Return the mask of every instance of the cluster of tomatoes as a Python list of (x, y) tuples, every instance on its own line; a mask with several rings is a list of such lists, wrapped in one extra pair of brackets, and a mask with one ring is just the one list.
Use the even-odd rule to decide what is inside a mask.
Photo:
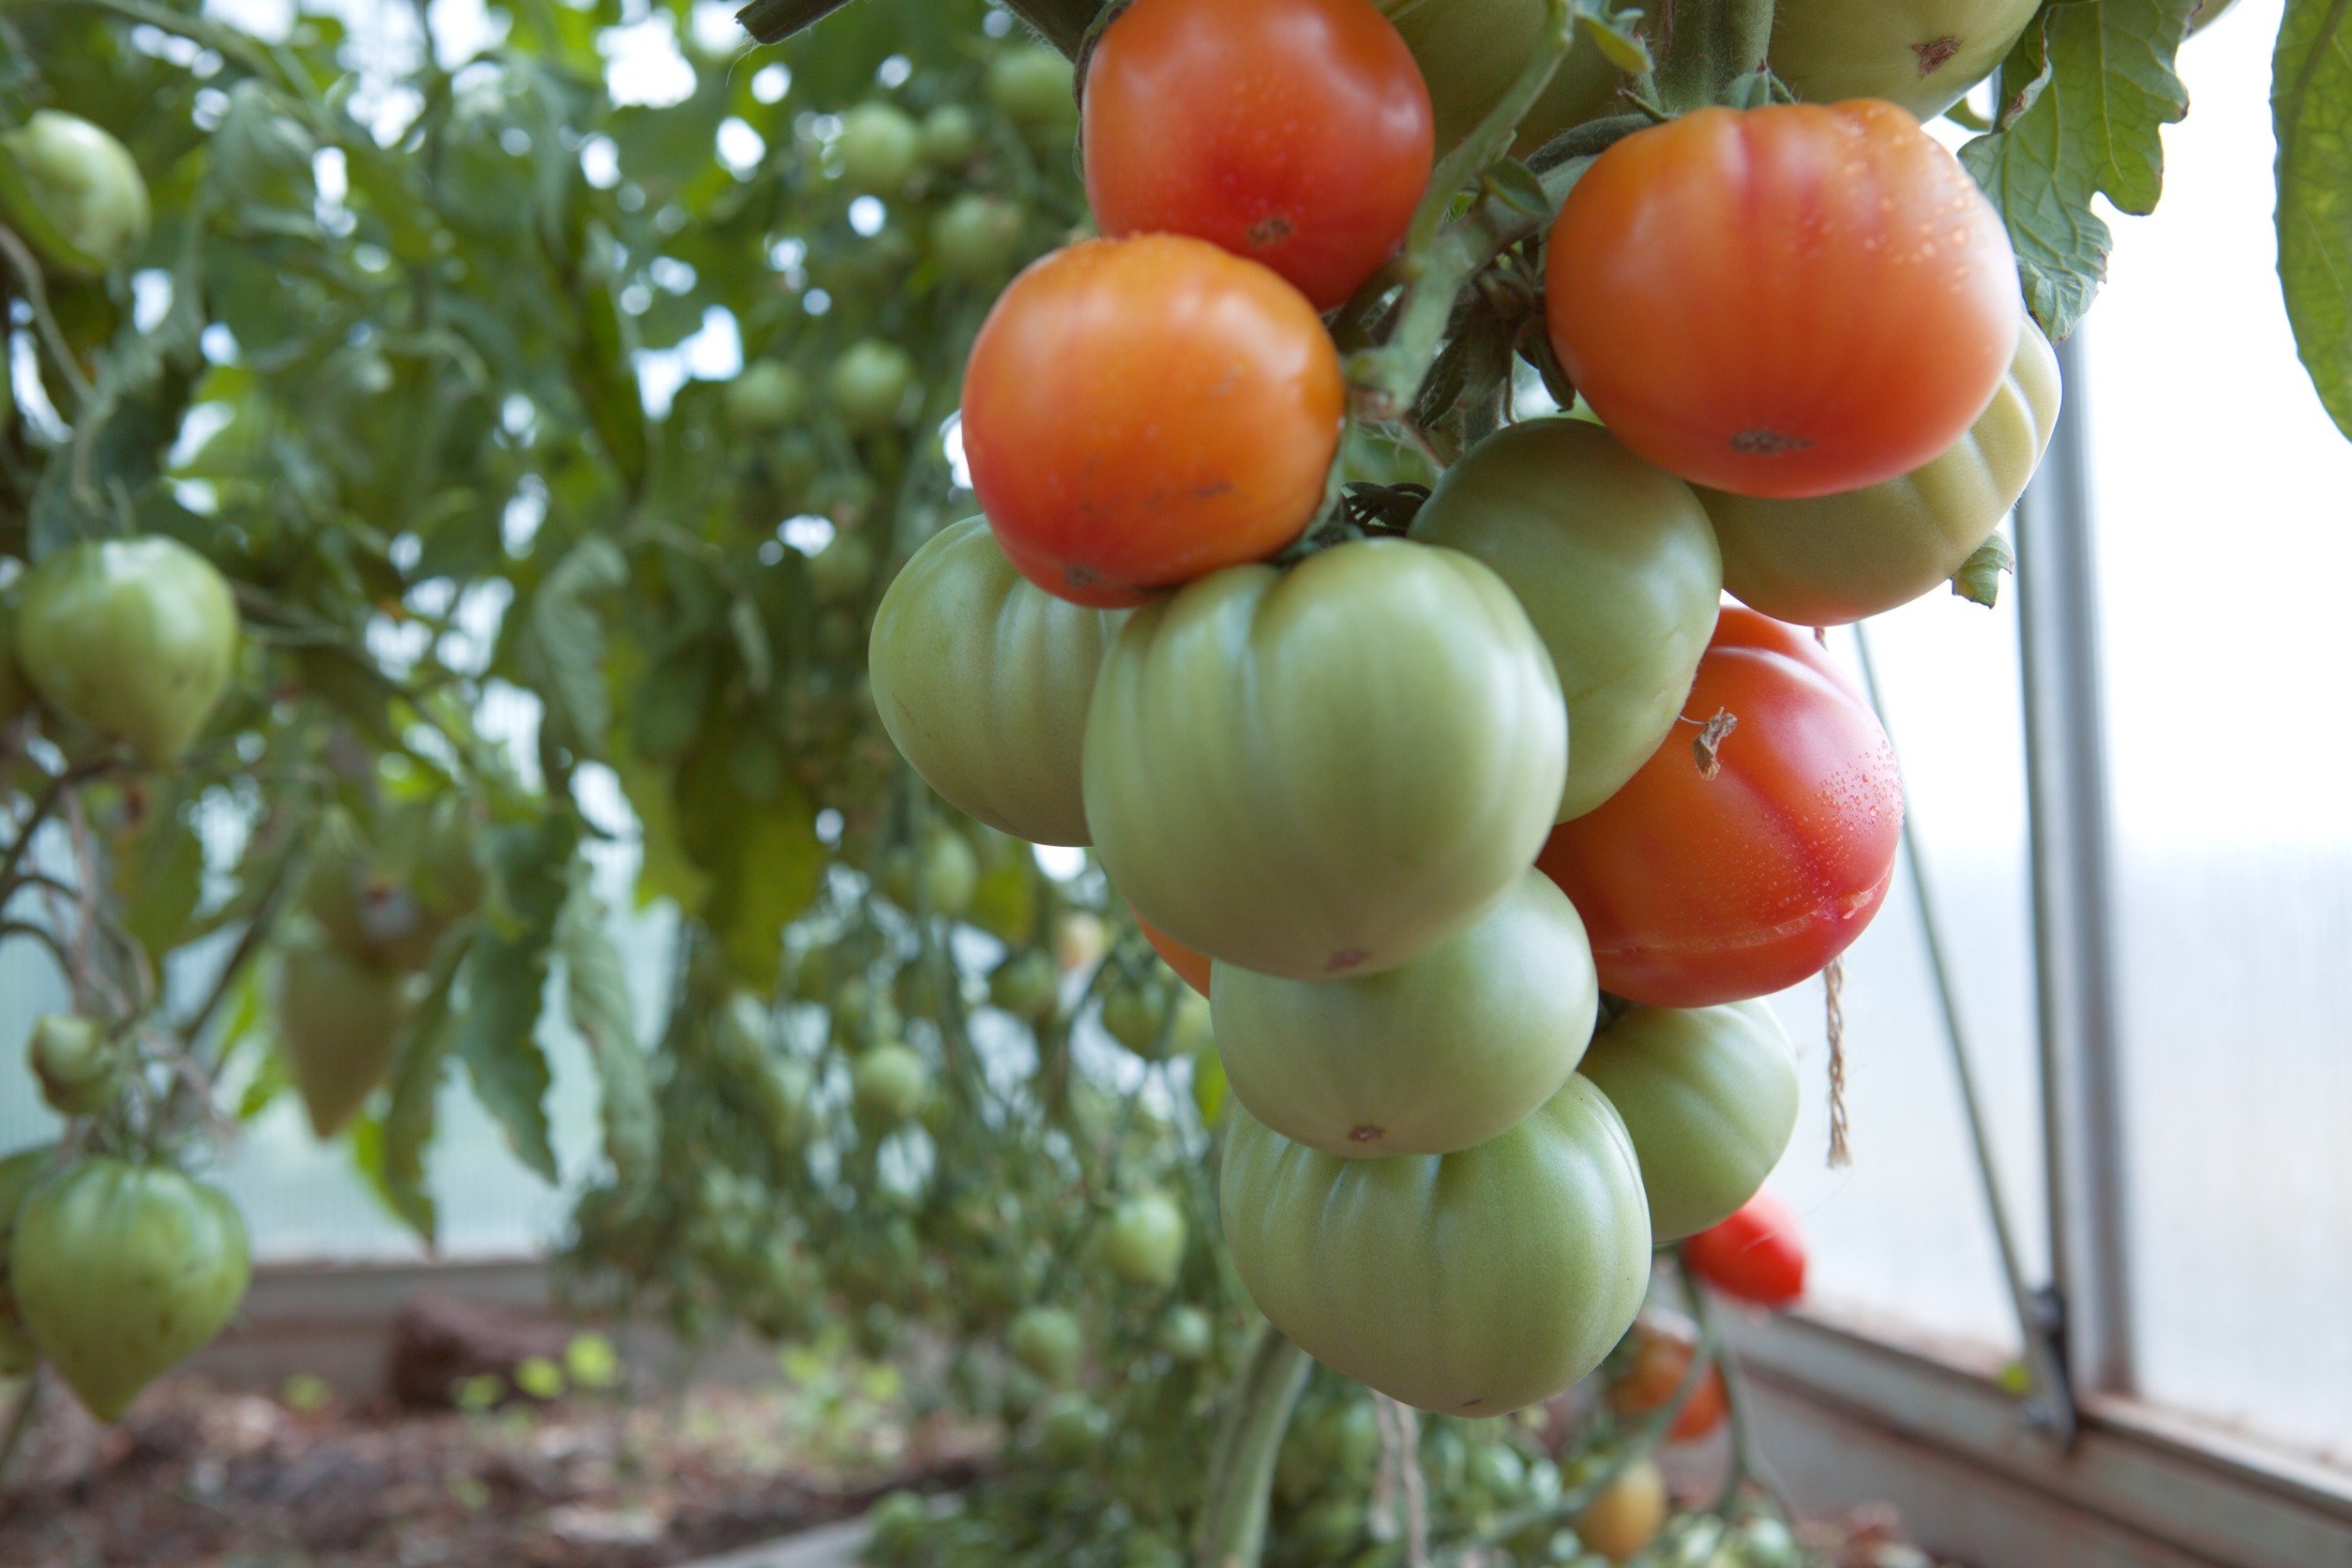
[(1241, 1275), (1266, 1316), (1320, 1361), (1429, 1410), (1490, 1415), (1546, 1398), (1590, 1372), (1635, 1321), (1657, 1245), (1710, 1230), (1747, 1205), (1787, 1145), (1799, 1097), (1792, 1045), (1761, 999), (1817, 973), (1858, 936), (1886, 897), (1902, 823), (1903, 788), (1887, 735), (1811, 629), (1885, 611), (1945, 581), (1991, 535), (2037, 462), (2055, 412), (2055, 364), (2018, 306), (2013, 253), (1998, 213), (1906, 108), (1879, 100), (1696, 109), (1621, 138), (1582, 170), (1543, 244), (1543, 328), (1582, 403), (1567, 415), (1507, 423), (1446, 469), (1400, 537), (1324, 524), (1351, 385), (1324, 313), (1367, 318), (1417, 274), (1411, 240), (1438, 152), (1438, 119), (1412, 49), (1369, 0), (1137, 0), (1100, 34), (1082, 83), (1086, 185), (1103, 234), (1044, 258), (1005, 289), (974, 346), (964, 387), (963, 434), (983, 517), (946, 530), (913, 557), (879, 609), (870, 658), (876, 701), (898, 746), (942, 795), (980, 821), (1041, 843), (1088, 844), (1169, 961), (1207, 995), (1233, 1097), (1221, 1172), (1224, 1228)]

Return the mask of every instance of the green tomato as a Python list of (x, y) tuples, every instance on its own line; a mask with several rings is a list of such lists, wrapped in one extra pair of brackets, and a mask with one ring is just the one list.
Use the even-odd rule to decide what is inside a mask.
[(0, 731), (11, 725), (33, 705), (34, 694), (24, 677), (15, 653), (15, 609), (12, 601), (0, 600)]
[(838, 143), (844, 185), (853, 192), (889, 197), (898, 194), (918, 167), (922, 154), (922, 137), (916, 123), (901, 110), (888, 103), (869, 102), (853, 107), (843, 116)]
[(850, 600), (862, 596), (873, 578), (876, 562), (874, 550), (860, 534), (844, 528), (814, 556), (807, 559), (805, 568), (812, 590), (819, 600), (828, 602)]
[(1168, 1053), (1170, 1058), (1197, 1059), (1214, 1053), (1215, 1046), (1212, 1008), (1209, 999), (1180, 984), (1177, 991), (1176, 1015), (1170, 1033)]
[(1943, 113), (1996, 68), (2040, 8), (2039, 0), (1778, 0), (1769, 58), (1774, 71), (1801, 98), (1823, 103), (1872, 97), (1895, 102), (1924, 121)]
[(35, 1019), (27, 1046), (27, 1064), (40, 1085), (44, 1101), (63, 1117), (91, 1116), (109, 1108), (115, 1096), (122, 1078), (122, 1056), (98, 1020), (78, 1015), (43, 1015)]
[(151, 536), (125, 541), (95, 541), (75, 545), (43, 559), (24, 579), (16, 623), (17, 655), (25, 675), (50, 707), (97, 730), (127, 740), (151, 764), (175, 761), (200, 733), (228, 686), (238, 644), (238, 614), (229, 584), (210, 562), (173, 539)]
[(916, 908), (918, 882), (929, 913), (956, 919), (971, 907), (980, 876), (977, 855), (967, 840), (945, 824), (934, 822), (928, 829), (920, 847), (901, 844), (885, 859), (882, 884), (884, 894), (902, 910), (912, 913)]
[(1109, 989), (1103, 1003), (1101, 1019), (1105, 1031), (1130, 1051), (1147, 1060), (1160, 1059), (1160, 1031), (1170, 1001), (1167, 986), (1155, 979), (1142, 982), (1120, 981)]
[(1103, 1253), (1113, 1273), (1130, 1284), (1165, 1289), (1174, 1285), (1184, 1257), (1188, 1228), (1183, 1208), (1168, 1193), (1153, 1190), (1133, 1195), (1118, 1204), (1102, 1235)]
[(885, 728), (907, 760), (942, 796), (972, 818), (1033, 842), (1079, 846), (1090, 842), (1081, 788), (1081, 754), (1089, 703), (1105, 654), (1126, 616), (1080, 607), (1039, 590), (1011, 565), (980, 517), (955, 523), (926, 543), (893, 580), (876, 613), (867, 659), (874, 699)]
[(836, 416), (852, 435), (874, 435), (897, 427), (909, 390), (915, 384), (916, 366), (905, 349), (877, 339), (867, 338), (852, 343), (836, 361), (828, 376), (828, 395)]
[(1225, 1229), (1235, 1264), (1255, 1303), (1278, 1328), (1322, 1363), (1399, 1400), (1437, 1412), (1491, 1417), (1553, 1396), (1591, 1372), (1631, 1325), (1649, 1284), (1651, 1240), (1637, 1159), (1621, 1119), (1591, 1083), (1573, 1076), (1556, 1095), (1509, 1131), (1461, 1153), (1356, 1161), (1322, 1153), (1281, 1137), (1236, 1107), (1229, 1131), (1220, 1192)]
[(730, 428), (742, 432), (764, 432), (781, 429), (807, 417), (812, 396), (807, 376), (797, 368), (773, 359), (761, 359), (749, 364), (722, 392), (722, 414)]
[(931, 1096), (931, 1073), (920, 1056), (904, 1045), (893, 1042), (874, 1046), (859, 1056), (852, 1071), (852, 1107), (859, 1119), (872, 1128), (886, 1129), (911, 1122), (919, 1115)]
[(223, 1192), (167, 1168), (92, 1156), (38, 1185), (23, 1202), (9, 1246), (9, 1276), (19, 1313), (41, 1351), (91, 1411), (103, 1421), (114, 1422), (147, 1382), (208, 1342), (231, 1319), (244, 1296), (249, 1272), (247, 1231), (234, 1204)]
[(150, 229), (150, 202), (144, 180), (128, 149), (110, 133), (84, 119), (60, 111), (36, 111), (22, 127), (0, 138), (0, 211), (51, 264), (68, 273), (101, 275), (125, 267), (143, 244)]
[(1008, 957), (989, 976), (989, 998), (992, 1005), (1030, 1022), (1050, 1017), (1058, 1003), (1059, 979), (1049, 956), (1040, 949), (1030, 948)]
[(1633, 1006), (1601, 1031), (1580, 1069), (1619, 1111), (1639, 1156), (1654, 1240), (1661, 1244), (1712, 1228), (1747, 1203), (1786, 1152), (1797, 1117), (1800, 1091), (1794, 1047), (1768, 1004), (1755, 1001), (1694, 1010)]
[(1035, 130), (1058, 129), (1075, 124), (1078, 114), (1074, 93), (1075, 76), (1073, 64), (1054, 49), (1038, 46), (1021, 46), (1003, 51), (989, 63), (986, 93), (991, 104), (1018, 125)]
[(1014, 1361), (1044, 1382), (1056, 1386), (1066, 1386), (1076, 1381), (1081, 1369), (1085, 1347), (1083, 1332), (1076, 1317), (1063, 1308), (1031, 1307), (1016, 1317), (1007, 1334), (1007, 1347)]
[(1018, 245), (1022, 224), (1021, 209), (1011, 203), (981, 193), (968, 191), (955, 198), (933, 219), (931, 235), (942, 276), (958, 281), (981, 281), (999, 278), (1008, 269)]
[(0, 1159), (0, 1377), (19, 1377), (31, 1370), (38, 1360), (38, 1350), (16, 1310), (8, 1284), (8, 1255), (10, 1236), (24, 1198), (47, 1173), (57, 1147), (50, 1143), (23, 1149)]
[(317, 1138), (330, 1138), (348, 1122), (387, 1073), (407, 1011), (401, 979), (367, 964), (330, 944), (294, 946), (283, 956), (276, 996), (277, 1041), (288, 1073), (304, 1102)]
[(1110, 1431), (1108, 1414), (1082, 1393), (1068, 1391), (1052, 1395), (1039, 1413), (1038, 1437), (1041, 1450), (1048, 1459), (1063, 1464), (1074, 1464), (1096, 1456)]
[(1944, 584), (1998, 527), (2030, 480), (2051, 438), (2062, 396), (2057, 356), (2038, 325), (2025, 321), (2013, 366), (1986, 410), (1955, 445), (1910, 475), (1860, 490), (1805, 500), (1768, 500), (1699, 490), (1722, 548), (1724, 584), (1736, 597), (1763, 613), (1800, 626), (1843, 625), (1892, 609)]
[(1507, 427), (1480, 444), (1445, 474), (1412, 525), (1412, 538), (1465, 551), (1494, 569), (1515, 591), (1551, 656), (1567, 701), (1571, 761), (1556, 815), (1560, 822), (1583, 815), (1612, 795), (1653, 755), (1674, 723), (1715, 626), (1722, 584), (1721, 560), (1708, 518), (1689, 486), (1631, 453), (1601, 427), (1560, 416)]
[(1257, 1120), (1284, 1137), (1328, 1153), (1356, 1158), (1455, 1153), (1501, 1134), (1556, 1093), (1573, 1073), (1591, 1036), (1600, 994), (1586, 932), (1569, 899), (1540, 871), (1529, 870), (1485, 920), (1420, 958), (1372, 976), (1332, 981), (1288, 981), (1220, 963), (1214, 967), (1211, 1003), (1221, 1057), (1234, 1094)]
[[(1375, 0), (1413, 53), (1429, 90), (1440, 154), (1462, 142), (1512, 86), (1544, 30), (1547, 15), (1545, 0)], [(1514, 150), (1523, 156), (1570, 126), (1622, 110), (1617, 93), (1628, 81), (1587, 38), (1579, 38), (1520, 126)]]
[(1206, 1360), (1214, 1349), (1214, 1324), (1206, 1312), (1195, 1305), (1180, 1304), (1170, 1308), (1162, 1318), (1155, 1334), (1155, 1343), (1160, 1351), (1178, 1363), (1195, 1363)]
[(1514, 886), (1547, 837), (1567, 767), (1567, 716), (1548, 656), (1504, 582), (1467, 554), (1386, 538), (1340, 544), (1286, 571), (1253, 565), (1221, 570), (1135, 612), (1107, 659), (1089, 710), (1083, 750), (1085, 812), (1104, 870), (1145, 919), (1184, 945), (1258, 972), (1308, 980), (1373, 973), (1420, 957), (1477, 922)]
[(920, 135), (921, 156), (926, 163), (938, 170), (950, 171), (968, 164), (980, 148), (980, 128), (971, 110), (960, 104), (949, 103), (934, 108), (923, 119)]

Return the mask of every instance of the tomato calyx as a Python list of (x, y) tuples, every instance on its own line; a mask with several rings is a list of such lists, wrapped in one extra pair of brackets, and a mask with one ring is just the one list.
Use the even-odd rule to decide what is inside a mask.
[(1432, 492), (1427, 486), (1410, 482), (1388, 486), (1366, 481), (1348, 481), (1338, 487), (1338, 496), (1322, 521), (1312, 526), (1273, 562), (1279, 566), (1290, 566), (1310, 556), (1341, 544), (1372, 537), (1406, 537), (1416, 516)]

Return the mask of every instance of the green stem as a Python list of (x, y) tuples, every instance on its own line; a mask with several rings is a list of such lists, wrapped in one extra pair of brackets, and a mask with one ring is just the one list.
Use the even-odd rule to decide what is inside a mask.
[(1770, 1495), (1785, 1518), (1796, 1516), (1779, 1483), (1760, 1456), (1747, 1389), (1730, 1348), (1720, 1336), (1711, 1299), (1689, 1267), (1680, 1247), (1675, 1250), (1676, 1267), (1704, 1343), (1711, 1346), (1721, 1371), (1730, 1431), (1730, 1457), (1725, 1479), (1713, 1508), (1719, 1514), (1728, 1515), (1745, 1483), (1753, 1482)]
[(1006, 0), (1007, 8), (1053, 46), (1075, 61), (1097, 15), (1103, 8), (1103, 0)]
[(1264, 1545), (1275, 1462), (1292, 1413), (1312, 1363), (1306, 1353), (1269, 1323), (1260, 1326), (1225, 1417), (1214, 1455), (1199, 1532), (1199, 1568), (1258, 1568)]
[(16, 1455), (32, 1429), (40, 1391), (41, 1372), (38, 1363), (27, 1374), (9, 1417), (5, 1435), (0, 1435), (0, 1489), (4, 1489), (8, 1475)]
[(1666, 106), (1679, 113), (1723, 102), (1735, 81), (1764, 68), (1774, 13), (1773, 0), (1674, 0), (1667, 8), (1666, 53), (1655, 76), (1657, 90)]

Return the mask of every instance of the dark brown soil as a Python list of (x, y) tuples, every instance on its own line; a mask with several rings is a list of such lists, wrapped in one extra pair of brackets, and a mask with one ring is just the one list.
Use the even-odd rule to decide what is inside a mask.
[(895, 1485), (954, 1486), (971, 1481), (985, 1452), (985, 1435), (911, 1424), (888, 1406), (826, 1399), (822, 1412), (795, 1387), (701, 1388), (666, 1399), (576, 1397), (549, 1406), (515, 1405), (495, 1411), (419, 1413), (331, 1404), (304, 1412), (275, 1400), (176, 1379), (149, 1391), (117, 1428), (97, 1425), (53, 1381), (0, 1502), (0, 1563), (12, 1568), (663, 1568), (842, 1518)]

